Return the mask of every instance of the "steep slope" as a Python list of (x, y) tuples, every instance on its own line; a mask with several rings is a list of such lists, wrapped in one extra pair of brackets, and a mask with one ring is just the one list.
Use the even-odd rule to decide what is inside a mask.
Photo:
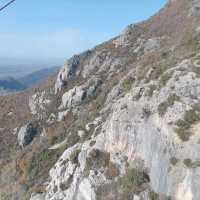
[(200, 75), (199, 66), (200, 57), (199, 53), (200, 47), (200, 2), (196, 0), (171, 0), (161, 11), (147, 21), (137, 24), (128, 26), (121, 35), (107, 42), (68, 60), (56, 77), (52, 77), (40, 86), (22, 93), (0, 98), (0, 136), (4, 139), (0, 140), (0, 189), (1, 199), (12, 199), (51, 200), (139, 200), (199, 200), (200, 196), (200, 152), (200, 134)]

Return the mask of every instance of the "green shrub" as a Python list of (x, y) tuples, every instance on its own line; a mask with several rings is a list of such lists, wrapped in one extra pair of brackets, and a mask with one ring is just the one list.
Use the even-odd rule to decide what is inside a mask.
[(106, 152), (103, 152), (98, 149), (93, 149), (89, 154), (89, 156), (87, 158), (87, 168), (90, 169), (94, 169), (104, 167), (108, 167), (110, 162), (110, 154)]
[(168, 108), (169, 107), (174, 105), (175, 101), (180, 101), (180, 97), (175, 94), (173, 94), (169, 96), (166, 101), (159, 104), (158, 108), (158, 112), (160, 116), (163, 116), (166, 112)]
[(0, 199), (3, 200), (10, 200), (10, 197), (5, 193), (0, 193)]
[(172, 77), (172, 73), (166, 72), (168, 73), (165, 73), (161, 76), (160, 81), (161, 85), (164, 86), (167, 84), (168, 80)]
[(170, 163), (174, 166), (178, 163), (178, 159), (176, 157), (172, 157), (171, 159), (170, 157)]
[(162, 200), (160, 199), (165, 200), (171, 200), (171, 197), (163, 195), (159, 195), (158, 193), (151, 191), (150, 190), (149, 196), (149, 200)]
[(176, 128), (175, 130), (179, 137), (182, 141), (188, 141), (190, 137), (191, 133), (190, 131), (182, 127), (178, 127), (180, 128)]
[(180, 97), (175, 94), (173, 94), (169, 96), (167, 100), (169, 106), (172, 106), (173, 105), (175, 101), (180, 101)]
[(188, 141), (192, 133), (190, 129), (191, 129), (192, 125), (199, 121), (200, 121), (200, 108), (199, 104), (194, 104), (196, 105), (193, 105), (192, 109), (185, 112), (183, 120), (178, 120), (176, 124), (178, 126), (175, 130), (179, 137), (182, 141)]
[(55, 150), (51, 150), (45, 149), (41, 151), (34, 155), (33, 156), (30, 162), (30, 166), (28, 168), (28, 173), (27, 171), (28, 177), (28, 181), (30, 185), (34, 182), (35, 179), (44, 179), (48, 177), (48, 174), (51, 167), (55, 164), (58, 159), (62, 154), (64, 150), (65, 149)]
[(192, 160), (190, 159), (185, 159), (183, 162), (185, 166), (187, 166), (189, 168), (193, 167), (192, 166)]
[(189, 157), (187, 160), (186, 158), (183, 162), (185, 166), (189, 168), (193, 168), (200, 167), (200, 161), (195, 161), (193, 162)]
[(168, 103), (167, 102), (163, 102), (159, 104), (158, 108), (158, 112), (160, 116), (163, 116), (166, 112), (168, 108)]
[(168, 57), (169, 54), (170, 53), (165, 51), (161, 53), (161, 57), (165, 59)]
[(134, 82), (135, 81), (134, 78), (130, 77), (129, 77), (123, 81), (122, 84), (123, 87), (126, 92), (130, 91), (130, 89), (131, 89)]
[(144, 183), (146, 183), (150, 181), (149, 177), (145, 172), (138, 170), (140, 169), (129, 168), (127, 172), (126, 176), (122, 177), (120, 181), (121, 182), (121, 186), (125, 189), (124, 190), (130, 191), (129, 190), (131, 191), (134, 190), (138, 190), (140, 186)]
[(159, 194), (156, 193), (152, 191), (149, 193), (149, 199), (152, 200), (159, 200)]
[[(151, 80), (155, 80), (160, 79), (158, 78), (162, 75), (163, 76), (165, 76), (164, 73), (168, 68), (168, 64), (167, 66), (166, 63), (158, 63), (160, 64), (155, 64), (157, 65), (153, 67), (153, 70), (149, 76), (147, 82), (149, 82)], [(171, 76), (170, 77), (171, 79)]]
[(187, 123), (192, 124), (200, 120), (200, 116), (198, 112), (197, 114), (197, 111), (193, 109), (192, 110), (186, 111), (184, 117), (184, 119)]
[(190, 124), (186, 121), (182, 120), (178, 120), (176, 123), (176, 124), (178, 127), (182, 127), (184, 129), (189, 129), (190, 128)]
[(81, 151), (82, 150), (78, 149), (73, 152), (72, 153), (70, 156), (70, 161), (74, 164), (78, 164), (78, 156)]

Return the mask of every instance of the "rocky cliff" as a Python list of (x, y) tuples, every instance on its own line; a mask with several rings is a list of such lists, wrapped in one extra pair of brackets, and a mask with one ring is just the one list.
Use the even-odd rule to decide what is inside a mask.
[(52, 77), (40, 87), (9, 97), (2, 97), (0, 117), (1, 134), (0, 149), (2, 153), (0, 157), (0, 188), (1, 199), (61, 200), (177, 200), (199, 200), (200, 196), (200, 72), (200, 23), (200, 0), (171, 0), (161, 11), (147, 21), (129, 26), (117, 37), (79, 55), (75, 55), (67, 61), (56, 77)]

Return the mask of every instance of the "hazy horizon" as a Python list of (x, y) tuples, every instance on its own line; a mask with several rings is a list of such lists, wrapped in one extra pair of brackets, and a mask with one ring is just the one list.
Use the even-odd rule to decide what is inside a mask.
[[(0, 67), (7, 65), (36, 65), (43, 66), (62, 65), (65, 60), (75, 54), (77, 54), (111, 38), (117, 35), (129, 24), (141, 21), (151, 16), (165, 4), (167, 0), (158, 0), (156, 3), (152, 0), (143, 0), (136, 2), (129, 0), (125, 2), (120, 0), (118, 1), (111, 0), (109, 1), (103, 0), (99, 2), (95, 2), (91, 0), (82, 1), (78, 0), (68, 0), (70, 1), (60, 0), (59, 2), (43, 0), (44, 1), (36, 1), (16, 0), (12, 5), (0, 13), (0, 22), (1, 26), (0, 39)], [(8, 1), (6, 0), (2, 0), (0, 5), (2, 5)]]

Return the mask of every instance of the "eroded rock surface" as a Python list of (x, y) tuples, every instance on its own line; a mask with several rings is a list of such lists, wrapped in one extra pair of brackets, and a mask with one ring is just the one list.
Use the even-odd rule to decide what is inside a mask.
[[(200, 45), (199, 16), (198, 12), (199, 1), (171, 0), (162, 10), (148, 20), (144, 22), (128, 26), (119, 36), (92, 49), (69, 59), (56, 77), (54, 77), (55, 85), (47, 86), (35, 91), (29, 95), (27, 106), (29, 110), (26, 115), (20, 115), (21, 110), (16, 111), (13, 107), (18, 108), (20, 106), (11, 106), (2, 114), (0, 122), (1, 132), (7, 140), (0, 145), (1, 150), (4, 154), (6, 141), (13, 151), (7, 152), (8, 161), (2, 160), (0, 164), (4, 167), (0, 171), (0, 195), (17, 200), (25, 196), (25, 199), (38, 200), (167, 200), (200, 200), (200, 63), (200, 57), (199, 53)], [(28, 119), (38, 121), (42, 132), (36, 138), (28, 125), (21, 128), (18, 134), (18, 145), (13, 145), (9, 139), (16, 140), (16, 136), (12, 134), (20, 128), (19, 124), (26, 124)], [(16, 114), (20, 116), (17, 122), (14, 118)], [(7, 100), (3, 106), (0, 100), (1, 107), (7, 106)], [(7, 122), (14, 123), (10, 127)], [(8, 174), (12, 174), (7, 180)], [(16, 183), (10, 185), (10, 181)], [(19, 145), (25, 147), (20, 149)], [(8, 115), (11, 111), (13, 115)]]
[(22, 147), (23, 147), (31, 143), (34, 138), (38, 132), (37, 128), (35, 127), (34, 126), (32, 123), (28, 123), (28, 124), (20, 128), (19, 132), (18, 133), (18, 144)]

